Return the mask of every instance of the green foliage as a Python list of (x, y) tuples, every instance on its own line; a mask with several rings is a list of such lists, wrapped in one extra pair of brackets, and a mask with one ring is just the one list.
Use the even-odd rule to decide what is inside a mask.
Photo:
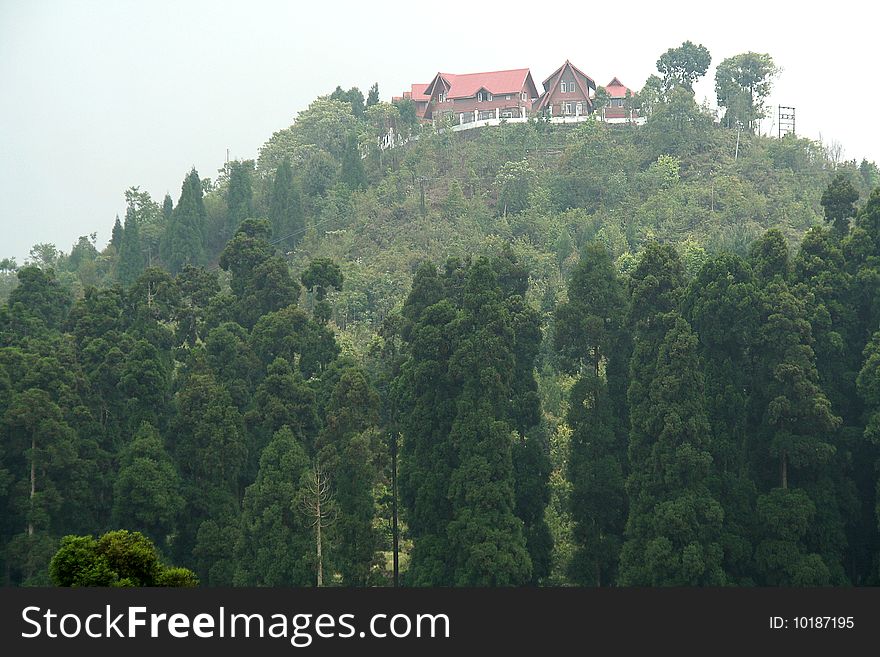
[(152, 542), (141, 533), (124, 530), (110, 531), (97, 539), (90, 536), (79, 536), (69, 535), (62, 538), (59, 549), (52, 558), (49, 569), (53, 585), (63, 587), (147, 587), (160, 586), (191, 587), (198, 586), (198, 580), (192, 572), (184, 568), (166, 567), (160, 563), (159, 554)]
[(203, 189), (201, 181), (196, 170), (192, 169), (185, 179), (182, 188), (181, 195), (168, 223), (162, 244), (162, 259), (172, 273), (177, 273), (187, 264), (195, 266), (205, 264), (205, 242), (206, 214), (203, 196)]
[(848, 232), (850, 218), (856, 215), (854, 204), (859, 200), (859, 194), (845, 174), (837, 174), (822, 194), (821, 201), (826, 221), (832, 224), (837, 234), (843, 236)]
[(758, 120), (764, 117), (764, 102), (771, 92), (773, 79), (779, 71), (769, 54), (746, 52), (723, 60), (716, 69), (715, 84), (718, 105), (726, 109), (723, 121), (727, 127), (740, 126), (749, 131), (754, 131)]
[(299, 183), (294, 180), (293, 174), (289, 158), (285, 158), (276, 170), (270, 203), (268, 216), (272, 226), (272, 231), (285, 246), (293, 248), (302, 240), (305, 224), (302, 201)]
[(710, 52), (702, 44), (696, 45), (690, 41), (684, 41), (680, 47), (668, 49), (657, 61), (657, 68), (663, 77), (663, 85), (665, 90), (669, 91), (674, 85), (679, 85), (692, 92), (694, 82), (705, 74), (711, 62)]

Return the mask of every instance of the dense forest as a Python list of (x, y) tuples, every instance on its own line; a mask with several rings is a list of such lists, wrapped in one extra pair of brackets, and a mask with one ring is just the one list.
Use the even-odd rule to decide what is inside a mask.
[[(627, 102), (648, 119), (644, 125), (553, 125), (541, 120), (459, 132), (418, 123), (410, 101), (381, 102), (378, 90), (338, 89), (316, 100), (262, 146), (256, 159), (228, 162), (213, 180), (189, 170), (178, 195), (158, 200), (136, 186), (125, 191), (126, 212), (101, 250), (95, 234), (83, 236), (65, 253), (52, 244), (35, 244), (26, 265), (0, 261), (0, 575), (5, 586), (60, 584), (251, 586), (456, 586), (460, 585), (787, 586), (880, 585), (880, 172), (874, 163), (842, 160), (841, 149), (794, 136), (762, 137), (757, 127), (775, 70), (770, 56), (747, 52), (720, 63), (716, 79), (720, 116), (695, 100), (692, 84), (709, 69), (709, 52), (687, 41), (659, 57), (656, 74)], [(150, 554), (148, 575), (110, 574), (107, 560), (135, 547)]]

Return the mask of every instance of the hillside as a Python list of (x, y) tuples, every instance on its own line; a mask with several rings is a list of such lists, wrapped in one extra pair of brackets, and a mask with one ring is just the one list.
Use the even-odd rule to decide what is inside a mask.
[[(4, 260), (0, 314), (0, 551), (6, 585), (65, 583), (48, 566), (63, 537), (124, 529), (143, 532), (166, 560), (192, 570), (203, 585), (471, 585), (865, 585), (880, 582), (877, 518), (877, 428), (880, 421), (880, 264), (880, 172), (874, 163), (839, 161), (821, 144), (791, 135), (778, 139), (752, 134), (753, 117), (718, 122), (681, 84), (650, 103), (640, 94), (645, 125), (552, 125), (541, 119), (459, 132), (418, 124), (407, 102), (366, 104), (357, 89), (320, 98), (265, 143), (254, 160), (229, 162), (214, 180), (189, 171), (177, 199), (154, 199), (136, 187), (126, 190), (127, 212), (102, 250), (87, 235), (64, 254), (51, 244), (35, 245), (27, 267)], [(391, 127), (400, 138), (395, 148), (378, 148)]]

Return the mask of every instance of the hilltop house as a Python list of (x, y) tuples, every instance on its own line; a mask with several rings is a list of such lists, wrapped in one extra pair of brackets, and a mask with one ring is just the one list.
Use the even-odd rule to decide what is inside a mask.
[(596, 88), (595, 81), (567, 60), (543, 82), (544, 92), (540, 97), (534, 107), (535, 113), (541, 116), (552, 117), (575, 117), (586, 116), (592, 113), (593, 104), (591, 99), (590, 90), (595, 92)]
[[(425, 122), (448, 122), (454, 131), (487, 125), (496, 125), (503, 121), (522, 122), (534, 117), (541, 117), (553, 123), (575, 123), (585, 120), (593, 114), (596, 85), (592, 78), (567, 60), (542, 82), (544, 91), (539, 94), (528, 68), (468, 74), (437, 73), (429, 84), (412, 84), (410, 92), (404, 92), (402, 98), (411, 99), (415, 104), (418, 117)], [(644, 121), (627, 101), (627, 95), (633, 93), (616, 77), (605, 87), (610, 97), (608, 106), (602, 109), (600, 118), (610, 123), (640, 123)]]
[(538, 93), (528, 68), (503, 71), (466, 74), (437, 73), (424, 92), (429, 98), (424, 118), (435, 121), (450, 119), (455, 126), (491, 119), (526, 119), (530, 114)]
[(639, 116), (637, 111), (632, 109), (626, 101), (628, 93), (631, 96), (633, 92), (628, 88), (615, 76), (605, 87), (609, 97), (608, 104), (603, 110), (603, 119), (608, 122), (613, 123), (627, 122), (637, 120)]

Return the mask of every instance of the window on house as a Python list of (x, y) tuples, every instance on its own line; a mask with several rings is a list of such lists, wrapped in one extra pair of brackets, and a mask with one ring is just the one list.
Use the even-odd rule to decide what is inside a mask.
[(488, 101), (492, 101), (493, 99), (493, 97), (491, 93), (487, 93), (487, 99)]
[(521, 95), (521, 99), (522, 101), (526, 101), (527, 100), (527, 96), (525, 92), (522, 92)]
[(483, 94), (482, 92), (478, 92), (477, 96), (477, 100), (478, 102), (482, 102), (483, 100)]
[(574, 114), (573, 109), (573, 104), (571, 103), (565, 103), (565, 113), (568, 115)]

